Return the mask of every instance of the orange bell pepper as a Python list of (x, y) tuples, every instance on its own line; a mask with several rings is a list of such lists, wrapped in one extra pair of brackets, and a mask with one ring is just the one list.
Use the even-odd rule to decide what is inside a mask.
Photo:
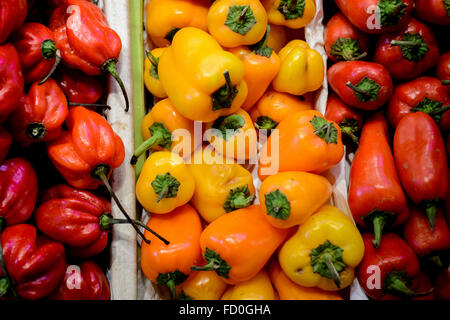
[(249, 280), (230, 287), (225, 292), (221, 299), (222, 300), (275, 300), (275, 292), (268, 274), (266, 270), (262, 269), (256, 276)]
[(227, 288), (228, 285), (222, 279), (216, 272), (212, 271), (201, 271), (197, 272), (192, 272), (191, 275), (180, 287), (182, 291), (181, 294), (181, 299), (202, 300), (219, 300)]
[(283, 271), (277, 260), (271, 264), (269, 272), (271, 280), (274, 286), (278, 293), (280, 300), (344, 300), (337, 292), (332, 291), (328, 291), (322, 290), (316, 287), (303, 287), (295, 283), (289, 279)]
[(220, 217), (214, 221), (204, 229), (200, 238), (200, 243), (207, 265), (200, 267), (192, 267), (193, 270), (202, 271), (209, 271), (213, 270), (229, 284), (236, 284), (249, 280), (258, 274), (278, 247), (283, 243), (287, 236), (289, 231), (288, 229), (279, 229), (274, 227), (268, 223), (259, 205), (253, 205), (246, 208), (237, 210)]
[(200, 218), (194, 208), (186, 204), (165, 215), (152, 215), (146, 226), (170, 238), (170, 244), (167, 245), (160, 241), (149, 231), (145, 231), (145, 237), (151, 240), (151, 244), (143, 243), (141, 249), (141, 268), (147, 278), (158, 285), (169, 287), (173, 298), (175, 295), (175, 286), (184, 282), (188, 277), (191, 272), (190, 267), (202, 261), (200, 246), (200, 235), (202, 231), (202, 227)]
[(273, 129), (289, 115), (300, 111), (311, 110), (313, 109), (314, 97), (312, 93), (308, 93), (303, 96), (298, 97), (287, 93), (281, 93), (269, 88), (257, 103), (250, 111), (250, 115), (254, 123), (256, 128), (260, 129), (269, 130)]
[[(334, 166), (342, 159), (344, 152), (341, 130), (337, 124), (331, 121), (327, 121), (320, 112), (313, 110), (308, 110), (293, 114), (281, 122), (277, 128), (279, 135), (275, 135), (279, 138), (278, 144), (273, 141), (274, 133), (270, 136), (262, 149), (259, 160), (259, 166), (258, 174), (262, 181), (269, 175), (279, 172), (292, 171), (303, 171), (315, 173), (321, 173)], [(278, 169), (276, 165), (278, 160)]]
[(287, 33), (285, 28), (282, 26), (277, 25), (273, 24), (269, 24), (270, 28), (270, 31), (267, 42), (267, 46), (271, 47), (277, 54), (288, 42)]

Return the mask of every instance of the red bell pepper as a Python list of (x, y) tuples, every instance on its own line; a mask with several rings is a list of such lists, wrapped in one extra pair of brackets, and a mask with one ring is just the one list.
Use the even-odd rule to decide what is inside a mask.
[(34, 83), (29, 90), (28, 94), (24, 95), (20, 104), (12, 114), (9, 120), (10, 126), (15, 140), (19, 142), (26, 147), (32, 143), (52, 141), (58, 137), (62, 130), (62, 125), (67, 117), (69, 111), (66, 97), (64, 93), (53, 79), (49, 79), (48, 81), (41, 85)]
[(420, 268), (418, 259), (411, 248), (398, 235), (391, 233), (384, 235), (379, 247), (375, 249), (372, 244), (374, 238), (374, 234), (364, 234), (363, 238), (365, 246), (365, 250), (364, 257), (358, 269), (358, 279), (361, 286), (369, 297), (376, 300), (393, 300), (399, 297), (406, 298), (411, 298), (419, 296), (429, 295), (431, 291), (421, 292), (417, 293), (410, 288), (412, 279), (416, 278), (420, 273)]
[(24, 87), (24, 81), (19, 56), (14, 46), (10, 44), (5, 44), (0, 47), (0, 89), (0, 124), (4, 122), (12, 111), (17, 107), (21, 99)]
[(45, 297), (52, 293), (60, 284), (64, 276), (66, 262), (65, 259), (65, 250), (62, 244), (50, 240), (44, 236), (38, 235), (35, 227), (27, 224), (19, 224), (5, 229), (0, 236), (2, 259), (2, 267), (0, 271), (0, 277), (5, 278), (2, 282), (6, 286), (2, 289), (9, 289), (16, 296), (24, 299), (35, 300)]
[(328, 56), (332, 61), (337, 61), (344, 60), (348, 61), (355, 60), (360, 60), (367, 56), (367, 54), (369, 47), (369, 37), (351, 24), (342, 13), (336, 13), (329, 21), (326, 26), (324, 35), (325, 49)]
[(440, 123), (444, 113), (448, 110), (447, 105), (449, 103), (448, 90), (442, 85), (441, 81), (435, 78), (424, 76), (411, 81), (400, 84), (395, 89), (392, 98), (389, 103), (387, 110), (387, 116), (392, 127), (396, 128), (401, 119), (406, 115), (415, 111), (422, 111), (431, 115), (438, 124)]
[(6, 220), (7, 224), (10, 225), (26, 222), (30, 217), (35, 207), (38, 189), (37, 174), (31, 165), (27, 160), (20, 158), (15, 158), (4, 161), (0, 166), (0, 220)]
[(446, 300), (450, 300), (450, 265), (444, 269), (439, 272), (435, 280), (435, 292), (438, 299)]
[(428, 115), (422, 112), (415, 112), (407, 115), (401, 120), (396, 129), (393, 142), (394, 156), (398, 173), (403, 187), (406, 193), (415, 204), (421, 206), (426, 212), (429, 219), (431, 229), (435, 228), (434, 227), (437, 209), (446, 198), (448, 189), (448, 172), (446, 150), (444, 142), (438, 127), (433, 119)]
[(404, 228), (404, 238), (410, 246), (419, 257), (425, 256), (437, 251), (446, 250), (450, 250), (450, 231), (445, 218), (441, 210), (438, 210), (436, 217), (435, 226), (433, 230), (430, 230), (428, 220), (424, 214), (417, 208), (413, 208), (411, 211), (411, 216)]
[(363, 122), (363, 115), (361, 111), (348, 106), (332, 93), (331, 93), (328, 98), (327, 106), (325, 114), (325, 118), (334, 122), (339, 125), (343, 134), (351, 139), (354, 143), (358, 144), (358, 134), (362, 128)]
[(437, 67), (437, 76), (442, 82), (446, 86), (450, 94), (450, 52), (445, 52), (447, 53), (442, 54), (439, 60)]
[(12, 137), (7, 130), (0, 126), (0, 164), (5, 160), (8, 154), (12, 141)]
[(87, 261), (78, 266), (72, 265), (67, 265), (65, 276), (59, 288), (49, 298), (53, 300), (110, 300), (110, 288), (108, 280), (100, 267), (95, 262)]
[(434, 289), (433, 285), (428, 275), (424, 272), (420, 272), (419, 275), (411, 280), (411, 284), (410, 289), (414, 291), (414, 292), (418, 292), (429, 293), (427, 294), (421, 295), (414, 297), (411, 298), (411, 300), (435, 300), (435, 296)]
[(19, 54), (20, 59), (24, 76), (25, 83), (28, 84), (42, 80), (43, 82), (49, 77), (59, 64), (60, 58), (58, 54), (53, 32), (45, 26), (39, 23), (24, 23), (12, 36), (12, 42)]
[(389, 71), (394, 79), (407, 80), (415, 78), (436, 66), (439, 60), (439, 48), (433, 31), (426, 25), (411, 17), (408, 23), (407, 27), (399, 32), (381, 35), (376, 48), (374, 57), (374, 61), (383, 64)]
[(8, 0), (0, 0), (0, 44), (4, 43), (12, 32), (21, 26), (24, 22), (26, 18), (27, 14), (27, 0), (18, 0), (14, 1)]
[(374, 115), (367, 121), (363, 127), (359, 146), (353, 160), (350, 171), (350, 176), (348, 196), (348, 203), (356, 223), (360, 226), (374, 228), (375, 238), (374, 247), (379, 246), (382, 233), (384, 226), (395, 226), (404, 223), (409, 217), (409, 209), (406, 197), (403, 191), (396, 169), (395, 164), (390, 146), (390, 140), (388, 136), (388, 126), (383, 114), (379, 112)]
[(392, 79), (388, 71), (383, 65), (376, 63), (360, 61), (346, 61), (344, 62), (339, 62), (330, 67), (328, 71), (328, 80), (331, 87), (343, 102), (352, 107), (364, 110), (376, 110), (385, 104), (391, 97), (393, 90), (393, 86)]
[(94, 4), (86, 0), (66, 0), (51, 17), (50, 28), (55, 31), (56, 44), (61, 53), (61, 58), (66, 65), (71, 68), (78, 69), (91, 76), (105, 74), (109, 74), (113, 76), (119, 85), (125, 98), (126, 106), (125, 110), (128, 111), (129, 107), (129, 101), (126, 89), (117, 71), (116, 67), (120, 54), (122, 46), (121, 40), (118, 34), (110, 28), (106, 19), (102, 11)]
[(355, 26), (366, 33), (377, 34), (396, 31), (402, 28), (406, 24), (408, 20), (414, 5), (414, 0), (340, 0), (336, 0), (336, 3), (342, 12), (350, 21)]
[(415, 15), (419, 18), (431, 23), (436, 24), (448, 26), (450, 25), (450, 3), (446, 0), (415, 0)]

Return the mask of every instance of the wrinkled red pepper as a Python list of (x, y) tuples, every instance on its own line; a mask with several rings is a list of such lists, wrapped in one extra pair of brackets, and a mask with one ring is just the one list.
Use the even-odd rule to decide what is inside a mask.
[(444, 269), (439, 272), (435, 280), (435, 291), (437, 298), (444, 300), (450, 300), (450, 265)]
[(370, 118), (363, 127), (359, 146), (353, 160), (350, 171), (350, 176), (348, 196), (348, 203), (356, 223), (360, 226), (374, 228), (375, 238), (374, 247), (379, 246), (382, 233), (385, 226), (395, 226), (404, 223), (409, 217), (409, 209), (406, 197), (399, 180), (392, 152), (390, 146), (390, 139), (388, 136), (388, 125), (382, 113), (378, 112)]
[(10, 290), (12, 294), (23, 299), (36, 300), (47, 296), (53, 292), (60, 284), (64, 276), (66, 262), (65, 259), (65, 250), (63, 245), (57, 242), (52, 241), (45, 237), (37, 234), (37, 230), (34, 226), (26, 224), (19, 224), (5, 229), (0, 235), (2, 251), (3, 261), (1, 261), (0, 277), (6, 279), (1, 281), (3, 285), (2, 291)]
[(100, 267), (94, 261), (87, 261), (77, 266), (71, 265), (67, 265), (65, 277), (57, 291), (50, 296), (50, 299), (55, 300), (110, 300), (110, 288), (108, 280)]
[(346, 61), (344, 62), (339, 62), (330, 67), (328, 71), (328, 79), (330, 86), (343, 102), (352, 107), (364, 110), (376, 110), (385, 104), (391, 97), (393, 90), (393, 86), (392, 79), (387, 69), (382, 65), (377, 63), (361, 61)]
[(415, 15), (421, 19), (434, 24), (438, 24), (448, 26), (450, 25), (450, 3), (446, 0), (415, 0)]
[(450, 52), (445, 52), (447, 53), (442, 54), (439, 60), (437, 68), (437, 76), (442, 82), (446, 86), (450, 94)]
[(124, 85), (117, 71), (116, 67), (120, 54), (122, 46), (121, 40), (118, 34), (110, 28), (103, 12), (94, 4), (86, 0), (67, 0), (55, 11), (50, 20), (50, 28), (55, 31), (56, 44), (61, 53), (61, 58), (66, 65), (71, 68), (78, 69), (91, 76), (105, 74), (110, 74), (115, 78), (121, 88), (126, 104), (125, 110), (128, 111), (129, 107), (129, 102), (127, 93)]
[(27, 14), (27, 0), (18, 0), (14, 1), (8, 0), (0, 0), (0, 44), (4, 43), (12, 32), (21, 26), (24, 22), (26, 18)]
[(12, 137), (7, 130), (0, 126), (0, 164), (5, 160), (8, 154), (12, 141)]
[(0, 47), (0, 120), (0, 124), (4, 122), (12, 111), (17, 107), (21, 99), (24, 87), (24, 81), (19, 56), (14, 46), (10, 44), (5, 44)]
[(415, 78), (437, 65), (440, 56), (439, 49), (435, 36), (432, 30), (426, 25), (411, 17), (408, 23), (407, 27), (399, 32), (381, 35), (376, 48), (374, 57), (374, 61), (383, 64), (389, 71), (394, 79), (407, 80)]
[(418, 258), (410, 247), (398, 235), (391, 233), (384, 235), (379, 247), (375, 249), (372, 243), (374, 239), (374, 234), (364, 234), (363, 237), (365, 248), (364, 258), (359, 266), (358, 273), (358, 279), (361, 286), (369, 297), (376, 300), (395, 300), (399, 297), (406, 298), (411, 298), (419, 296), (429, 295), (430, 291), (420, 292), (416, 292), (411, 289), (411, 280), (420, 275), (420, 268)]
[(32, 143), (52, 141), (58, 137), (62, 130), (62, 125), (66, 119), (68, 114), (68, 107), (67, 100), (64, 93), (53, 79), (49, 79), (48, 81), (41, 85), (34, 83), (29, 90), (28, 94), (24, 95), (20, 104), (12, 114), (9, 120), (9, 123), (15, 140), (19, 141), (22, 145), (27, 146)]
[(425, 113), (419, 112), (408, 114), (399, 122), (395, 132), (393, 143), (394, 156), (398, 173), (404, 190), (413, 202), (421, 207), (426, 211), (430, 224), (430, 229), (434, 228), (435, 221), (437, 210), (446, 198), (448, 189), (448, 170), (446, 150), (444, 142), (438, 127), (433, 119)]
[(12, 36), (12, 42), (19, 54), (25, 82), (27, 84), (40, 81), (44, 81), (49, 77), (59, 64), (60, 58), (58, 54), (53, 32), (45, 26), (39, 23), (24, 23)]
[(0, 220), (6, 220), (7, 224), (10, 225), (26, 222), (30, 217), (35, 207), (38, 189), (37, 174), (31, 165), (27, 160), (20, 158), (15, 158), (7, 160), (0, 165)]

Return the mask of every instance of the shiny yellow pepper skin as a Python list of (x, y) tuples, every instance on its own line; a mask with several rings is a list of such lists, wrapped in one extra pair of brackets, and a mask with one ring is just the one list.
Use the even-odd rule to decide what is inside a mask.
[[(300, 226), (297, 232), (284, 244), (279, 252), (279, 262), (286, 275), (294, 282), (305, 287), (318, 287), (323, 290), (334, 291), (342, 289), (350, 285), (354, 279), (354, 270), (362, 260), (364, 253), (364, 244), (361, 236), (356, 226), (344, 213), (335, 207), (326, 205)], [(317, 273), (314, 272), (313, 265), (315, 268)]]
[(222, 279), (215, 271), (201, 271), (197, 272), (193, 272), (187, 280), (181, 284), (182, 295), (183, 299), (202, 300), (220, 300), (220, 299), (228, 286)]
[(315, 0), (262, 0), (262, 2), (267, 11), (269, 22), (273, 24), (285, 26), (289, 28), (296, 29), (302, 28), (311, 22), (315, 15), (316, 11)]
[(268, 18), (265, 9), (259, 0), (217, 0), (212, 5), (208, 13), (208, 29), (210, 34), (224, 47), (235, 47), (243, 45), (251, 45), (256, 43), (262, 39), (266, 31), (268, 23)]
[(241, 60), (230, 52), (225, 51), (211, 35), (197, 28), (187, 27), (177, 32), (170, 47), (168, 47), (160, 59), (158, 72), (161, 82), (173, 104), (182, 115), (189, 119), (204, 122), (215, 121), (218, 117), (231, 114), (238, 110), (245, 100), (248, 92), (244, 77), (244, 66)]
[(144, 82), (147, 89), (152, 95), (158, 98), (166, 98), (167, 95), (159, 79), (158, 70), (159, 59), (165, 50), (165, 48), (157, 48), (148, 53), (147, 51), (147, 56), (145, 60), (144, 67)]
[(187, 165), (194, 178), (196, 186), (194, 194), (192, 198), (191, 203), (197, 210), (204, 220), (210, 223), (221, 216), (229, 212), (246, 207), (252, 204), (255, 198), (255, 190), (251, 173), (240, 165), (229, 159), (225, 160), (222, 156), (215, 158), (208, 156), (215, 153), (212, 146), (208, 146), (195, 152), (192, 158), (203, 159), (202, 162), (197, 161)]
[(138, 200), (145, 209), (150, 213), (163, 214), (168, 213), (190, 201), (194, 192), (195, 184), (193, 177), (182, 158), (174, 153), (166, 151), (160, 151), (152, 154), (145, 162), (136, 185), (136, 195)]
[(249, 280), (229, 287), (222, 297), (221, 301), (222, 300), (276, 300), (276, 295), (274, 290), (269, 276), (266, 270), (262, 269), (256, 276)]
[(308, 44), (302, 40), (292, 40), (278, 53), (281, 60), (281, 66), (280, 71), (273, 81), (273, 87), (276, 91), (288, 93), (295, 95), (300, 95), (317, 90), (322, 86), (324, 78), (324, 62), (322, 57), (319, 52), (310, 48)]

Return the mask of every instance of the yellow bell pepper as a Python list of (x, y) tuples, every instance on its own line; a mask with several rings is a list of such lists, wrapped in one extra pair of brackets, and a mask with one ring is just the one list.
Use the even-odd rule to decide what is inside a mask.
[(217, 0), (212, 5), (208, 13), (208, 29), (210, 34), (224, 47), (235, 47), (243, 45), (251, 45), (256, 43), (262, 39), (266, 31), (268, 20), (267, 14), (265, 9), (259, 0)]
[(158, 71), (161, 82), (173, 104), (182, 115), (189, 119), (204, 122), (214, 121), (219, 117), (231, 114), (240, 108), (247, 96), (247, 86), (244, 80), (244, 66), (241, 60), (231, 53), (223, 50), (214, 38), (207, 33), (197, 28), (188, 27), (180, 30), (175, 36), (171, 45), (160, 58)]
[(152, 95), (158, 98), (166, 98), (167, 95), (159, 79), (158, 70), (158, 66), (160, 57), (166, 49), (164, 48), (157, 48), (148, 53), (147, 51), (144, 67), (144, 82), (147, 89)]
[(227, 163), (221, 156), (215, 159), (208, 154), (213, 154), (211, 146), (199, 150), (194, 153), (192, 163), (188, 167), (193, 176), (196, 186), (191, 203), (197, 210), (202, 217), (209, 223), (229, 212), (250, 206), (253, 202), (255, 198), (255, 189), (253, 183), (253, 178), (250, 172), (237, 163)]
[(137, 198), (143, 207), (150, 213), (163, 214), (168, 213), (190, 201), (193, 195), (195, 187), (194, 179), (182, 158), (174, 153), (166, 151), (160, 151), (152, 154), (145, 162), (136, 185), (136, 194)]
[(185, 299), (202, 300), (220, 300), (220, 299), (228, 286), (222, 279), (215, 271), (200, 271), (196, 272), (193, 272), (189, 278), (181, 285), (182, 295)]
[(335, 207), (326, 205), (300, 226), (297, 232), (284, 244), (279, 252), (279, 262), (284, 272), (293, 282), (305, 287), (318, 287), (323, 290), (334, 291), (342, 289), (350, 285), (354, 279), (354, 270), (360, 263), (364, 255), (364, 245), (363, 240), (356, 226), (344, 213)]
[(210, 0), (151, 0), (147, 7), (146, 30), (152, 41), (157, 47), (164, 47), (169, 46), (175, 33), (180, 29), (184, 27), (195, 27), (207, 31), (207, 17), (210, 4)]
[(315, 0), (262, 0), (262, 2), (267, 11), (269, 22), (273, 24), (285, 26), (294, 29), (302, 28), (311, 22), (315, 15), (316, 9)]
[(228, 288), (224, 294), (221, 300), (275, 300), (276, 296), (270, 279), (266, 271), (263, 268), (256, 276), (249, 280), (235, 285)]
[(289, 93), (295, 95), (300, 95), (317, 90), (321, 87), (324, 79), (324, 62), (322, 57), (319, 52), (310, 48), (308, 44), (302, 40), (293, 40), (286, 45), (279, 53), (281, 64), (280, 71), (273, 81), (273, 87), (276, 91)]

